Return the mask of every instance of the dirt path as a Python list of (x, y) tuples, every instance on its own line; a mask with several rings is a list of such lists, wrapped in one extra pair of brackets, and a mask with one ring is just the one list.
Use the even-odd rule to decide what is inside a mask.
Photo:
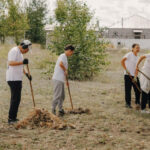
[[(63, 131), (59, 131), (41, 128), (32, 130), (30, 129), (26, 129), (16, 130), (7, 125), (7, 117), (9, 105), (9, 89), (5, 81), (5, 62), (6, 58), (3, 58), (0, 65), (0, 132), (0, 150), (5, 150), (9, 149), (18, 150), (79, 150), (149, 150), (150, 136), (150, 115), (143, 115), (134, 109), (133, 110), (129, 110), (124, 107), (124, 93), (123, 73), (120, 64), (120, 60), (124, 53), (120, 51), (115, 51), (113, 52), (108, 52), (111, 63), (105, 72), (103, 72), (93, 81), (82, 82), (70, 81), (74, 106), (77, 107), (89, 108), (93, 114), (89, 115), (66, 115), (64, 119), (76, 125), (76, 129), (68, 129)], [(49, 57), (47, 51), (41, 50), (37, 45), (33, 47), (33, 53), (28, 55), (32, 59), (30, 67), (31, 67), (31, 72), (33, 76), (33, 85), (37, 107), (46, 109), (51, 111), (52, 91), (52, 85), (50, 80), (48, 74), (45, 74), (45, 69), (39, 68), (39, 64), (42, 60), (40, 59), (45, 56), (46, 60), (54, 58)], [(24, 80), (22, 98), (18, 116), (21, 119), (27, 116), (28, 112), (32, 109), (32, 102), (30, 93), (29, 84), (26, 78)], [(64, 104), (66, 108), (70, 107), (69, 98), (66, 90), (66, 99)], [(132, 96), (132, 101), (134, 107), (134, 96)]]

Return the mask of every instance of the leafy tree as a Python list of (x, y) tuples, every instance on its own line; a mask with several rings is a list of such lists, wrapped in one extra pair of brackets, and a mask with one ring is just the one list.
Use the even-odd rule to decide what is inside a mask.
[(0, 0), (0, 39), (3, 44), (5, 42), (5, 38), (8, 33), (7, 18), (6, 11), (5, 13), (7, 6), (7, 1), (5, 0)]
[(9, 30), (8, 35), (9, 35), (15, 38), (15, 43), (18, 44), (19, 44), (20, 40), (23, 38), (24, 38), (25, 31), (28, 29), (27, 17), (25, 13), (23, 13), (23, 12), (19, 6), (19, 3), (15, 3), (14, 0), (8, 0), (8, 18), (7, 20), (9, 28), (8, 28)]
[(47, 10), (47, 6), (45, 2), (45, 0), (32, 0), (29, 5), (29, 7), (27, 7), (27, 13), (28, 19), (29, 29), (26, 34), (27, 37), (33, 42), (44, 44), (46, 39), (45, 38), (45, 32), (44, 27), (46, 23), (46, 16)]
[(69, 60), (69, 76), (71, 79), (84, 80), (88, 79), (92, 79), (93, 76), (101, 70), (103, 66), (107, 64), (105, 60), (106, 56), (105, 50), (106, 46), (105, 42), (99, 40), (101, 34), (100, 33), (96, 34), (96, 25), (91, 27), (90, 26), (91, 19), (93, 18), (93, 14), (89, 11), (89, 9), (86, 4), (75, 0), (58, 0), (57, 3), (57, 7), (55, 11), (55, 14), (57, 25), (54, 30), (54, 32), (52, 32), (50, 36), (51, 42), (49, 46), (49, 49), (56, 53), (58, 55), (64, 52), (64, 47), (68, 44), (73, 44), (75, 47), (75, 54)]

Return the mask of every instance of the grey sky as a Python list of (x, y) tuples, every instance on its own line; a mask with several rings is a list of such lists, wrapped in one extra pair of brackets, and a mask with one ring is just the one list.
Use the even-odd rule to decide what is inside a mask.
[[(118, 21), (123, 17), (125, 18), (133, 15), (136, 14), (140, 15), (149, 19), (150, 17), (150, 0), (82, 0), (87, 3), (92, 12), (94, 9), (95, 13), (95, 17), (99, 19), (102, 26), (109, 26), (114, 23)], [(56, 5), (56, 0), (47, 0), (51, 11), (52, 13)]]

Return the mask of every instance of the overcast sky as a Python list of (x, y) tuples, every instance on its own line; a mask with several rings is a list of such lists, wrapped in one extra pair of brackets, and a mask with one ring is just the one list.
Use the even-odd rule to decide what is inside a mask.
[[(91, 10), (91, 11), (95, 11), (95, 17), (99, 19), (102, 26), (110, 26), (114, 23), (121, 20), (122, 17), (126, 18), (136, 14), (140, 15), (147, 18), (148, 19), (150, 19), (150, 0), (82, 0), (85, 1)], [(47, 0), (49, 4), (49, 7), (52, 13), (55, 8), (56, 4), (56, 0)]]

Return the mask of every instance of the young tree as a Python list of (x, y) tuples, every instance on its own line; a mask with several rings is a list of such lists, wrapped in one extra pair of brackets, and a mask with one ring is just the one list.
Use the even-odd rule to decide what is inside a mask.
[(90, 22), (93, 17), (93, 15), (89, 10), (89, 9), (85, 3), (80, 2), (76, 0), (58, 0), (57, 3), (57, 7), (55, 11), (55, 14), (56, 20), (58, 24), (55, 28), (53, 33), (51, 33), (51, 42), (49, 46), (49, 48), (58, 54), (58, 55), (64, 51), (64, 47), (68, 44), (72, 44), (76, 47), (75, 52), (72, 59), (69, 59), (70, 68), (69, 69), (69, 76), (71, 79), (84, 80), (88, 79), (92, 79), (93, 76), (100, 71), (103, 65), (106, 65), (107, 62), (105, 61), (106, 53), (105, 54), (106, 43), (103, 41), (99, 41), (99, 35), (101, 34), (96, 34), (96, 31), (94, 27), (90, 29)]
[(8, 0), (8, 16), (7, 23), (8, 21), (9, 30), (8, 34), (13, 37), (15, 38), (15, 43), (18, 44), (19, 44), (20, 40), (23, 38), (24, 38), (25, 31), (28, 29), (27, 17), (25, 13), (23, 13), (23, 12), (19, 6), (19, 3), (15, 3), (14, 0)]
[(7, 17), (6, 12), (7, 5), (7, 1), (5, 0), (0, 0), (0, 39), (3, 44), (5, 43), (5, 38), (8, 33)]
[(45, 2), (45, 0), (33, 0), (29, 3), (29, 7), (27, 7), (27, 13), (28, 19), (29, 29), (26, 34), (27, 37), (33, 42), (44, 44), (46, 39), (45, 38), (45, 32), (44, 27), (46, 23), (46, 16), (47, 10), (47, 6)]

